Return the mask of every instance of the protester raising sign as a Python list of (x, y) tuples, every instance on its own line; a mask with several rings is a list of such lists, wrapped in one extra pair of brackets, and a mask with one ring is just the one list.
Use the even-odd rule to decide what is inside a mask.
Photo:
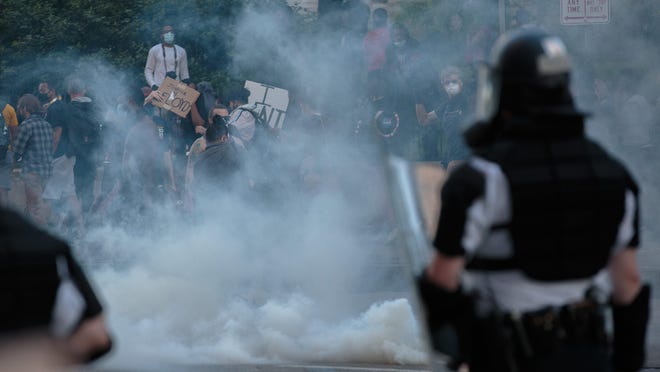
[(256, 105), (256, 111), (261, 121), (268, 124), (271, 128), (281, 128), (284, 122), (289, 102), (289, 96), (287, 90), (264, 84), (247, 80), (244, 87), (250, 91), (250, 95), (248, 99), (248, 103)]
[(186, 117), (199, 96), (199, 92), (183, 83), (170, 78), (166, 77), (162, 84), (157, 91), (151, 93), (145, 101), (145, 104), (150, 102), (155, 106), (171, 111), (181, 117)]

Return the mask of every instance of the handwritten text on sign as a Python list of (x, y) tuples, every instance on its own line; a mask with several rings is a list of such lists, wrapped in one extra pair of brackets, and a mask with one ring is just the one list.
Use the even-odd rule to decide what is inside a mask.
[(183, 83), (167, 77), (159, 88), (155, 97), (151, 103), (156, 106), (173, 112), (181, 117), (185, 117), (195, 103), (200, 94), (199, 92)]
[(264, 84), (247, 80), (243, 86), (251, 92), (247, 103), (255, 104), (257, 108), (257, 112), (261, 120), (268, 123), (271, 128), (281, 128), (285, 119), (289, 101), (289, 96), (287, 90)]
[(561, 0), (561, 7), (560, 18), (561, 24), (568, 25), (580, 25), (600, 23), (609, 23), (610, 17), (609, 0)]

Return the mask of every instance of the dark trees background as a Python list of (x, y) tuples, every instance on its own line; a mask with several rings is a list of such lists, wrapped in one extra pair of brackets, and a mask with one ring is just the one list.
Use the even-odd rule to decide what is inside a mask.
[[(229, 80), (230, 57), (234, 22), (237, 14), (248, 2), (237, 0), (198, 0), (187, 2), (168, 0), (116, 0), (111, 2), (87, 0), (3, 0), (0, 15), (0, 93), (15, 99), (19, 94), (34, 91), (39, 80), (45, 77), (63, 78), (74, 72), (79, 73), (82, 65), (90, 65), (105, 69), (116, 70), (118, 80), (124, 83), (140, 85), (144, 83), (142, 73), (149, 48), (159, 42), (159, 31), (163, 25), (169, 24), (175, 27), (177, 35), (176, 43), (184, 47), (188, 53), (190, 72), (195, 81), (210, 80), (217, 84), (222, 84)], [(95, 74), (94, 68), (82, 74)]]

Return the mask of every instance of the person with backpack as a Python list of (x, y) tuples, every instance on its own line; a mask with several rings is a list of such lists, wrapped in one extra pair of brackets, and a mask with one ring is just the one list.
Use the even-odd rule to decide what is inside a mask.
[(218, 195), (225, 195), (235, 186), (241, 186), (243, 180), (240, 175), (241, 161), (241, 155), (238, 149), (233, 145), (229, 135), (229, 129), (223, 119), (215, 119), (209, 126), (205, 132), (204, 136), (206, 145), (205, 150), (198, 155), (197, 159), (193, 165), (194, 175), (191, 184), (194, 196), (205, 201), (211, 200)]
[(97, 158), (101, 143), (100, 132), (101, 128), (95, 106), (91, 98), (86, 95), (86, 89), (84, 84), (80, 79), (74, 78), (69, 81), (68, 92), (71, 98), (69, 105), (70, 120), (68, 131), (68, 147), (66, 151), (67, 157), (75, 156), (74, 177), (75, 191), (81, 203), (83, 214), (88, 212), (94, 200), (93, 190), (96, 173)]
[(229, 94), (228, 98), (231, 110), (227, 124), (230, 136), (235, 137), (245, 149), (245, 171), (252, 189), (258, 193), (265, 200), (276, 194), (281, 187), (280, 175), (277, 171), (279, 159), (276, 146), (278, 140), (277, 131), (273, 129), (259, 112), (256, 103), (247, 103), (250, 92), (246, 89), (239, 89)]
[(44, 199), (49, 200), (52, 209), (50, 223), (61, 231), (70, 215), (73, 218), (77, 237), (81, 237), (84, 232), (84, 227), (81, 208), (76, 192), (74, 181), (74, 165), (76, 161), (76, 157), (67, 155), (69, 144), (69, 125), (70, 121), (69, 106), (59, 98), (57, 85), (52, 82), (42, 81), (39, 85), (40, 94), (45, 94), (44, 117), (51, 125), (53, 132), (53, 167), (51, 176), (46, 184), (43, 195)]
[(18, 121), (16, 113), (14, 109), (4, 97), (0, 97), (0, 126), (0, 206), (7, 206), (9, 202), (8, 194), (11, 189), (11, 178), (13, 157), (12, 154), (11, 145), (16, 135), (18, 125)]

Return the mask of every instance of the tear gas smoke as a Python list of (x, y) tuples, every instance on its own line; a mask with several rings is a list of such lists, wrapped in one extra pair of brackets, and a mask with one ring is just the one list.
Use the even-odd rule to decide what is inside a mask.
[[(107, 227), (91, 232), (88, 239), (99, 244), (79, 251), (83, 259), (94, 264), (97, 284), (108, 303), (111, 324), (118, 338), (118, 354), (107, 362), (112, 366), (133, 366), (137, 359), (148, 365), (155, 363), (369, 362), (380, 363), (421, 364), (426, 362), (425, 346), (409, 301), (409, 278), (404, 264), (387, 240), (391, 231), (383, 180), (377, 166), (361, 164), (354, 149), (326, 143), (328, 150), (317, 157), (322, 182), (314, 192), (300, 193), (293, 199), (283, 193), (277, 201), (263, 205), (229, 190), (206, 204), (200, 217), (189, 227), (164, 211), (152, 222), (167, 228), (142, 231), (139, 237)], [(370, 180), (369, 186), (363, 184), (366, 175)]]
[[(108, 221), (88, 233), (86, 241), (75, 249), (90, 271), (106, 306), (117, 349), (101, 366), (137, 368), (165, 364), (207, 364), (302, 362), (357, 362), (426, 364), (426, 346), (410, 301), (413, 296), (408, 270), (397, 246), (381, 161), (372, 153), (363, 153), (354, 143), (336, 140), (334, 136), (292, 135), (278, 172), (296, 168), (289, 180), (272, 189), (267, 200), (249, 190), (218, 190), (216, 195), (204, 195), (195, 216), (182, 215), (166, 205), (143, 215), (133, 216), (133, 205), (119, 205), (117, 214), (129, 225)], [(578, 106), (594, 113), (587, 125), (591, 134), (607, 143), (615, 154), (624, 158), (641, 180), (645, 248), (658, 245), (651, 228), (658, 219), (657, 172), (653, 172), (654, 162), (636, 157), (635, 148), (620, 140), (630, 134), (630, 126), (645, 126), (647, 135), (657, 137), (658, 83), (658, 47), (652, 31), (636, 29), (650, 26), (612, 2), (612, 25), (561, 27), (556, 2), (528, 2), (532, 13), (506, 13), (508, 29), (515, 22), (538, 24), (563, 37), (574, 60), (573, 84)], [(329, 118), (342, 119), (350, 114), (344, 109), (361, 94), (363, 75), (346, 73), (360, 61), (354, 57), (362, 48), (361, 41), (340, 28), (306, 33), (286, 23), (286, 13), (265, 14), (250, 8), (236, 20), (235, 34), (231, 38), (234, 77), (269, 83), (291, 90), (297, 98)], [(441, 65), (465, 62), (466, 55), (483, 56), (499, 27), (498, 10), (492, 1), (456, 1), (454, 10), (464, 19), (453, 23), (453, 35), (445, 31), (427, 37), (416, 32), (427, 50), (435, 50)], [(116, 111), (118, 97), (133, 96), (133, 82), (101, 60), (77, 60), (48, 66), (60, 76), (78, 75), (87, 83), (90, 94), (106, 113)], [(611, 101), (600, 107), (592, 96), (594, 76), (610, 82)], [(431, 8), (408, 24), (413, 31), (426, 24), (423, 17), (450, 16), (449, 2), (438, 2), (437, 9)], [(472, 34), (473, 54), (464, 54), (455, 47), (468, 38), (468, 31), (478, 24), (485, 25), (482, 45), (478, 44), (479, 34)], [(199, 15), (199, 22), (189, 26), (199, 30), (212, 30), (222, 18)], [(628, 69), (620, 70), (602, 61), (620, 61), (620, 56), (635, 56)], [(323, 130), (341, 132), (352, 125), (345, 122)], [(644, 116), (644, 99), (656, 114)], [(33, 81), (46, 70), (34, 69)], [(628, 102), (636, 107), (630, 110), (619, 110)], [(301, 164), (308, 164), (308, 174), (302, 175)], [(624, 114), (611, 123), (612, 112)], [(296, 189), (293, 185), (301, 182), (308, 187)], [(211, 51), (222, 44), (204, 46)], [(632, 100), (633, 92), (644, 97)]]

